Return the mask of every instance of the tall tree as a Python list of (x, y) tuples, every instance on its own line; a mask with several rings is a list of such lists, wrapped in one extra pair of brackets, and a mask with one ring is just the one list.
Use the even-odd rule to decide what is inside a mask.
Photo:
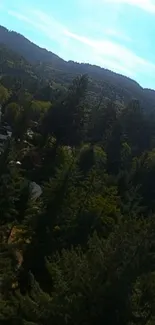
[(86, 92), (88, 80), (85, 75), (81, 77), (77, 77), (69, 88), (64, 99), (59, 102), (54, 106), (52, 106), (47, 115), (44, 122), (44, 130), (47, 133), (51, 133), (56, 139), (58, 143), (68, 145), (76, 145), (82, 141), (82, 132), (84, 127), (85, 119), (85, 107), (83, 102)]

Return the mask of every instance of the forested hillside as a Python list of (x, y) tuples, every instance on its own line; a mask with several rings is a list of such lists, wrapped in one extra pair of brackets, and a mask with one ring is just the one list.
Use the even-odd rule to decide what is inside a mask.
[(0, 65), (1, 69), (0, 102), (1, 106), (0, 145), (0, 325), (97, 325), (101, 324), (112, 325), (154, 325), (155, 321), (155, 154), (155, 112), (145, 114), (139, 100), (133, 100), (127, 105), (104, 99), (109, 96), (108, 89), (96, 95), (94, 103), (90, 98), (91, 79), (84, 75), (76, 77), (70, 84), (55, 82), (52, 77), (50, 82), (41, 77), (39, 69), (5, 47), (1, 47)]
[(42, 79), (42, 78), (48, 82), (52, 81), (58, 85), (67, 87), (72, 80), (77, 76), (81, 74), (88, 74), (89, 78), (89, 92), (92, 99), (103, 92), (104, 96), (114, 101), (117, 101), (122, 104), (128, 104), (130, 100), (135, 99), (139, 100), (143, 108), (147, 111), (155, 108), (155, 91), (151, 92), (142, 88), (139, 84), (129, 78), (126, 77), (113, 72), (106, 69), (88, 64), (81, 64), (70, 61), (67, 62), (51, 52), (41, 48), (27, 39), (23, 36), (13, 31), (9, 31), (5, 28), (1, 26), (0, 29), (0, 44), (12, 50), (13, 52), (18, 53), (19, 57), (24, 57), (29, 63), (23, 62), (23, 67), (25, 71), (25, 65), (31, 64), (31, 72), (32, 76), (34, 73)]

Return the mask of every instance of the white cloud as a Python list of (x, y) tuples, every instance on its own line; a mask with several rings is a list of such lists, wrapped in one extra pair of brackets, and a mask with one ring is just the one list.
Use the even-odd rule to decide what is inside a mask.
[(45, 35), (52, 39), (56, 39), (57, 41), (57, 37), (64, 35), (65, 35), (65, 27), (54, 19), (54, 18), (38, 10), (33, 10), (22, 13), (11, 10), (9, 10), (8, 13), (9, 15), (13, 16), (22, 21), (24, 21), (34, 27), (38, 29), (38, 31), (42, 31)]
[[(155, 13), (155, 0), (85, 0), (88, 2), (86, 3), (93, 4), (95, 3), (100, 4), (111, 3), (120, 5), (125, 4), (133, 6), (138, 7), (141, 9), (142, 9), (151, 13)], [(78, 0), (80, 1), (82, 0)]]
[(155, 13), (155, 1), (153, 0), (109, 0), (113, 2), (120, 3), (120, 4), (122, 3), (131, 5), (136, 6), (146, 11), (153, 13)]
[(133, 52), (122, 45), (118, 43), (112, 41), (106, 40), (97, 41), (95, 40), (74, 34), (68, 31), (66, 31), (66, 33), (69, 37), (74, 39), (80, 42), (81, 43), (86, 44), (91, 48), (99, 55), (104, 59), (104, 58), (110, 60), (110, 59), (115, 61), (123, 67), (130, 69), (132, 70), (130, 71), (141, 71), (141, 67), (146, 68), (155, 69), (155, 65), (142, 58), (138, 56)]
[(109, 29), (105, 29), (104, 34), (105, 32), (105, 35), (114, 37), (123, 41), (130, 42), (132, 42), (132, 39), (124, 33), (123, 32), (116, 29), (108, 28)]
[[(138, 56), (132, 51), (118, 42), (114, 42), (108, 38), (108, 35), (118, 36), (121, 40), (127, 36), (112, 29), (107, 29), (100, 40), (96, 40), (95, 38), (87, 37), (71, 32), (67, 27), (60, 23), (50, 15), (48, 15), (38, 10), (31, 10), (31, 11), (22, 13), (11, 11), (8, 12), (9, 14), (14, 16), (19, 19), (24, 21), (37, 30), (38, 33), (41, 32), (47, 37), (52, 40), (56, 41), (59, 45), (59, 50), (57, 54), (69, 60), (74, 60), (82, 62), (88, 62), (93, 64), (97, 64), (101, 66), (115, 71), (119, 73), (125, 74), (133, 78), (138, 76), (143, 75), (149, 76), (149, 74), (155, 73), (155, 65), (141, 57)], [(110, 1), (122, 3), (128, 0), (107, 0)], [(130, 3), (134, 1), (139, 1), (137, 0), (130, 0)], [(143, 4), (147, 1), (143, 0)]]

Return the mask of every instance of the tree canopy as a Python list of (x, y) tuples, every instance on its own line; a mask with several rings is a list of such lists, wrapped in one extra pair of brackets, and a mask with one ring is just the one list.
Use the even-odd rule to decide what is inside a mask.
[[(155, 189), (154, 181), (155, 171), (155, 112), (146, 114), (139, 101), (133, 100), (127, 105), (119, 106), (114, 99), (105, 99), (102, 92), (93, 103), (89, 94), (90, 80), (87, 75), (78, 75), (70, 84), (56, 90), (56, 85), (42, 83), (41, 80), (32, 85), (32, 75), (26, 79), (2, 79), (0, 90), (2, 105), (2, 118), (0, 128), (1, 139), (0, 156), (0, 324), (7, 325), (85, 325), (89, 324), (124, 325), (154, 325), (155, 317)], [(11, 138), (3, 135), (11, 130)], [(27, 65), (27, 77), (30, 72)], [(24, 61), (20, 61), (23, 68)]]

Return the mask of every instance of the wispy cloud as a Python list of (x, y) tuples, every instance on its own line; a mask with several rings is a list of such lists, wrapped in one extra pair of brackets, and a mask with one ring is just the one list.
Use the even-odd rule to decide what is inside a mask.
[(15, 17), (20, 20), (25, 22), (38, 29), (38, 31), (41, 31), (46, 34), (45, 35), (51, 39), (56, 39), (57, 41), (57, 37), (61, 37), (61, 36), (65, 35), (65, 28), (62, 24), (55, 20), (52, 16), (48, 16), (48, 15), (38, 10), (33, 9), (28, 11), (22, 12), (22, 13), (11, 10), (8, 11), (8, 14)]
[[(77, 33), (73, 33), (69, 28), (58, 21), (53, 17), (39, 10), (33, 9), (27, 11), (19, 12), (9, 10), (9, 15), (13, 16), (20, 20), (24, 21), (37, 30), (37, 33), (41, 32), (51, 40), (53, 40), (59, 44), (60, 48), (59, 52), (57, 54), (64, 57), (64, 53), (67, 53), (67, 58), (82, 62), (88, 62), (93, 64), (97, 64), (101, 66), (129, 76), (135, 78), (139, 75), (143, 74), (148, 75), (151, 73), (155, 73), (155, 65), (147, 60), (139, 56), (126, 46), (121, 45), (123, 40), (129, 42), (131, 41), (129, 37), (122, 32), (110, 28), (105, 29), (101, 38), (96, 40), (95, 38), (86, 36), (84, 34)], [(140, 1), (136, 0), (107, 0), (116, 3), (130, 3), (131, 4), (136, 1), (140, 5)], [(150, 3), (148, 0), (142, 0), (141, 4), (145, 5)], [(109, 38), (113, 36), (115, 40)], [(106, 0), (98, 0), (101, 1), (108, 1)]]
[(77, 40), (78, 42), (86, 44), (91, 48), (92, 48), (97, 55), (99, 55), (102, 60), (102, 63), (107, 62), (111, 63), (114, 67), (114, 62), (118, 68), (119, 67), (120, 70), (125, 69), (133, 73), (136, 72), (140, 72), (142, 68), (145, 69), (150, 69), (154, 71), (155, 71), (155, 65), (142, 58), (138, 56), (133, 52), (127, 48), (118, 43), (106, 40), (104, 40), (98, 41), (74, 34), (68, 31), (66, 31), (66, 33), (69, 37)]
[(130, 38), (128, 35), (127, 35), (122, 31), (120, 31), (116, 29), (108, 28), (110, 29), (105, 29), (105, 35), (109, 36), (110, 37), (112, 36), (113, 37), (120, 40), (128, 42), (132, 42), (131, 36)]
[[(142, 9), (151, 13), (155, 13), (155, 0), (86, 0), (90, 5), (94, 3), (99, 4), (111, 3), (120, 5), (125, 4), (132, 6), (134, 6)], [(78, 0), (80, 1), (82, 0)]]

